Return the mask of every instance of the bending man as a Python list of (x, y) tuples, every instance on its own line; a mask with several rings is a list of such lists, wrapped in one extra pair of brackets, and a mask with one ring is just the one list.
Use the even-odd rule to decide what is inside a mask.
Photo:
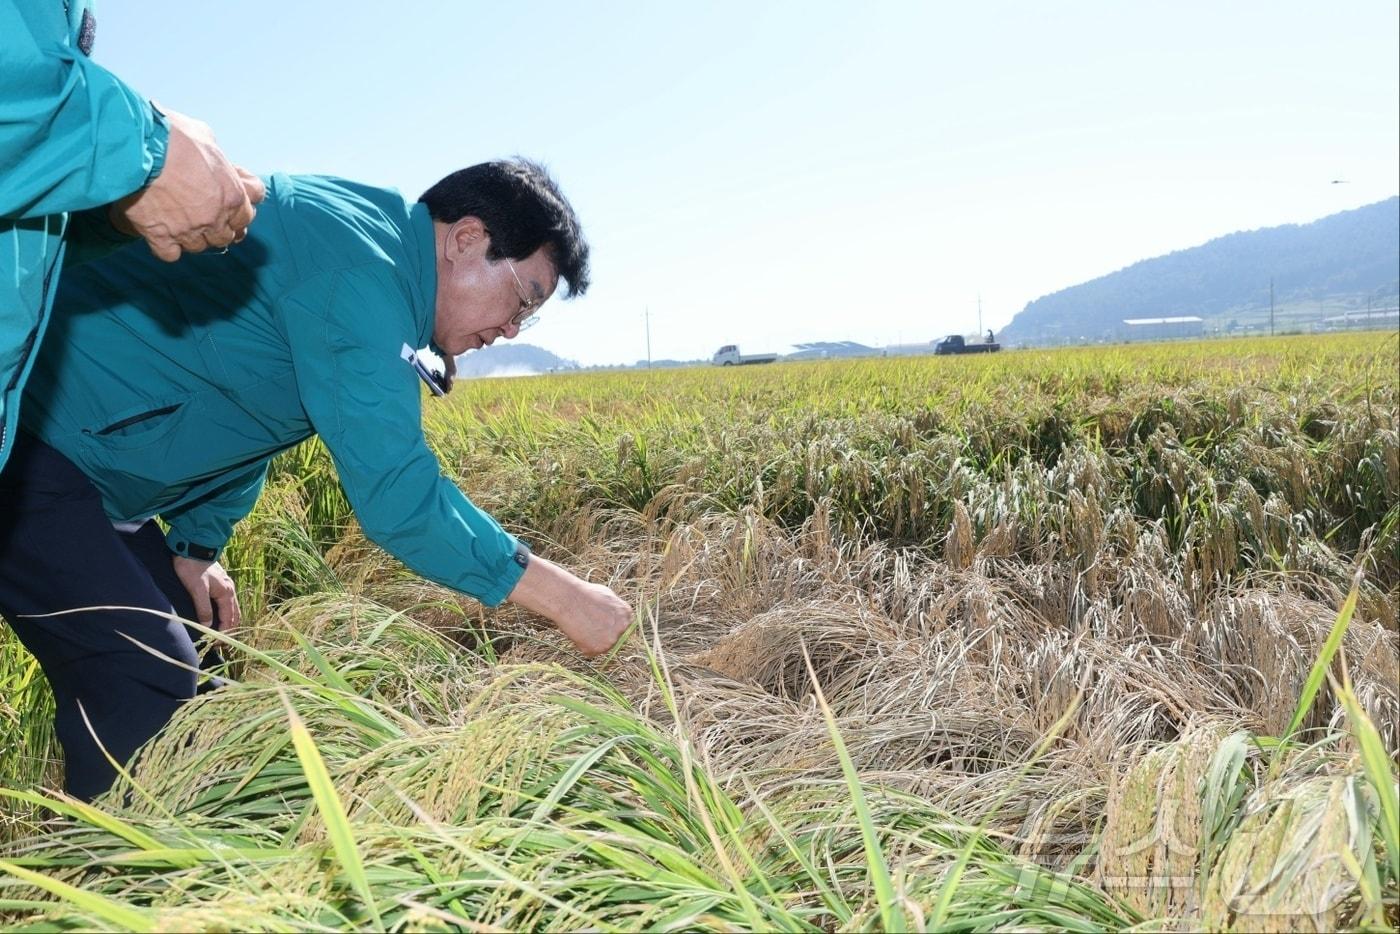
[[(257, 219), (239, 249), (162, 264), (141, 249), (123, 249), (66, 277), (54, 310), (53, 337), (40, 352), (25, 404), (24, 430), (9, 470), (0, 475), (0, 497), (16, 506), (0, 517), (0, 611), (42, 664), (55, 691), (70, 792), (88, 798), (108, 788), (113, 774), (82, 721), (85, 714), (102, 743), (120, 761), (158, 730), (195, 688), (195, 674), (152, 657), (124, 636), (194, 666), (194, 648), (184, 628), (147, 615), (95, 611), (37, 620), (34, 615), (93, 605), (193, 608), (200, 621), (237, 622), (233, 585), (217, 560), (235, 525), (257, 501), (270, 457), (316, 433), (322, 437), (365, 534), (423, 576), (494, 606), (508, 599), (553, 621), (586, 656), (606, 652), (631, 621), (631, 609), (609, 589), (585, 582), (531, 553), (445, 479), (421, 431), (421, 382), (411, 350), (429, 345), (446, 359), (515, 334), (564, 279), (570, 297), (587, 289), (588, 252), (573, 210), (541, 167), (515, 160), (479, 165), (447, 176), (411, 206), (395, 193), (332, 178), (274, 175)], [(169, 523), (163, 542), (154, 515)]]

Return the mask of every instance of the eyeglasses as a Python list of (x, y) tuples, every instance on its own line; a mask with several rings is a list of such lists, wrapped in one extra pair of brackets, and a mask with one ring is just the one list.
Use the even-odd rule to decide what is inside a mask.
[(536, 311), (545, 299), (536, 299), (528, 297), (522, 281), (510, 259), (504, 259), (516, 283), (520, 298), (521, 306), (518, 312), (510, 318), (509, 324), (517, 328), (517, 331), (525, 331), (539, 321)]

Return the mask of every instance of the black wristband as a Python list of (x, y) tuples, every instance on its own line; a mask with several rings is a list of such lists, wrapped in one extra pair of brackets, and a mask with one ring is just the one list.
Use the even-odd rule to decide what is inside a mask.
[(513, 556), (513, 560), (517, 565), (523, 569), (527, 567), (529, 563), (531, 553), (528, 548), (523, 543), (519, 543)]
[(177, 544), (169, 547), (172, 553), (178, 556), (211, 562), (216, 560), (218, 556), (218, 549), (201, 546), (193, 543), (181, 541)]

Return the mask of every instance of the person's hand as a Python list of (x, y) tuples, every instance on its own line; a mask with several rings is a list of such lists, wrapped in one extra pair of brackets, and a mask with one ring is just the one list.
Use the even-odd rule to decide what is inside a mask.
[(630, 606), (608, 587), (583, 581), (563, 568), (537, 556), (531, 556), (526, 571), (509, 596), (510, 601), (548, 618), (571, 640), (582, 655), (592, 658), (605, 654), (614, 646), (633, 621), (633, 612)]
[(222, 631), (235, 627), (241, 623), (241, 614), (233, 581), (219, 563), (199, 560), (180, 556), (172, 556), (175, 573), (191, 597), (195, 606), (197, 621), (204, 626), (214, 626), (213, 606), (218, 608), (218, 624), (216, 628)]
[(594, 658), (609, 652), (632, 623), (633, 612), (631, 607), (607, 586), (580, 581), (580, 587), (568, 614), (555, 621), (556, 626), (569, 638), (584, 657)]
[(145, 239), (155, 256), (170, 263), (178, 260), (182, 252), (199, 252), (211, 247), (220, 249), (243, 239), (255, 215), (254, 205), (265, 199), (265, 187), (255, 175), (230, 163), (219, 148), (208, 125), (162, 107), (169, 124), (169, 138), (164, 168), (149, 185), (111, 204), (108, 215), (116, 230)]

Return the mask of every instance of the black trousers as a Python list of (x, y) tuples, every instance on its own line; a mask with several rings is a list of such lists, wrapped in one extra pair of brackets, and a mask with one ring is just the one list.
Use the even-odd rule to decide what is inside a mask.
[[(87, 801), (108, 789), (117, 775), (101, 748), (122, 764), (165, 725), (180, 705), (197, 693), (197, 674), (142, 650), (140, 644), (193, 668), (200, 664), (193, 632), (182, 623), (141, 612), (79, 608), (108, 606), (139, 607), (195, 619), (194, 604), (176, 575), (161, 532), (152, 520), (133, 533), (117, 532), (104, 513), (99, 494), (91, 481), (62, 454), (31, 436), (20, 433), (0, 477), (0, 613), (39, 662), (56, 699), (56, 734), (64, 749), (66, 790)], [(79, 612), (41, 619), (42, 614), (75, 609)]]

